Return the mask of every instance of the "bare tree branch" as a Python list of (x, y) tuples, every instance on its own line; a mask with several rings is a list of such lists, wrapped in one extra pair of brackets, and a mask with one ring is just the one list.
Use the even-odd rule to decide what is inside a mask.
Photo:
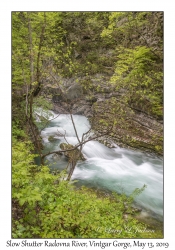
[(74, 129), (78, 142), (81, 143), (79, 138), (78, 135), (75, 125), (72, 114), (70, 114), (71, 119)]
[(57, 153), (55, 154), (62, 153), (75, 150), (76, 149), (82, 145), (88, 142), (96, 139), (106, 135), (110, 133), (108, 132), (106, 132), (106, 133), (92, 137), (84, 141), (79, 143), (72, 148), (73, 149), (60, 150), (49, 152), (45, 154), (44, 153), (41, 157), (42, 159), (51, 154)]

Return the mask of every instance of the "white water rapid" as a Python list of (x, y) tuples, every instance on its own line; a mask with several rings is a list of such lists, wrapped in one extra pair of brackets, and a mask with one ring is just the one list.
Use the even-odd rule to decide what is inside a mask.
[[(142, 153), (118, 147), (117, 148), (109, 149), (102, 144), (96, 141), (90, 141), (84, 145), (82, 152), (87, 160), (78, 162), (72, 177), (73, 180), (78, 180), (80, 185), (89, 186), (108, 191), (115, 191), (119, 193), (123, 192), (128, 195), (132, 193), (135, 188), (141, 188), (144, 184), (148, 187), (136, 198), (136, 204), (142, 208), (152, 216), (162, 220), (163, 214), (163, 160), (158, 158), (154, 158)], [(53, 150), (59, 150), (60, 143), (65, 142), (64, 137), (59, 136), (58, 132), (66, 133), (66, 138), (69, 143), (73, 145), (77, 144), (77, 140), (73, 126), (69, 115), (59, 115), (58, 117), (50, 122), (49, 127), (45, 128), (41, 133), (45, 147), (45, 152)], [(73, 116), (79, 137), (91, 127), (86, 117), (78, 115)], [(67, 166), (67, 162), (64, 156), (62, 156), (58, 159), (54, 155), (50, 155), (46, 158), (50, 164), (51, 168), (63, 169)], [(48, 140), (49, 136), (53, 136), (55, 140), (51, 141)], [(58, 115), (52, 113), (55, 117)]]

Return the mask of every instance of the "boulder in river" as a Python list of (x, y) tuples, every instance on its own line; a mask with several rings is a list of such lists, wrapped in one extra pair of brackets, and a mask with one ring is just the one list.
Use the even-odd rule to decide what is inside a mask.
[(49, 142), (59, 141), (59, 139), (58, 139), (53, 136), (49, 136), (48, 139)]
[[(75, 149), (71, 151), (68, 151), (64, 152), (64, 155), (70, 160), (68, 161), (75, 160), (82, 160), (84, 161), (85, 159), (83, 155), (78, 148)], [(60, 147), (62, 150), (66, 150), (73, 149), (74, 147), (73, 145), (65, 143), (62, 143), (61, 142)]]

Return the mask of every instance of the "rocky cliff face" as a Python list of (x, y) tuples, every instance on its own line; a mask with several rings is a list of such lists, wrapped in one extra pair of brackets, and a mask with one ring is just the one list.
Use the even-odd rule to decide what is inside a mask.
[[(105, 101), (115, 98), (117, 102), (121, 101), (126, 91), (122, 90), (116, 92), (109, 82), (109, 77), (102, 75), (98, 74), (87, 78), (88, 77), (83, 77), (78, 79), (70, 78), (66, 79), (61, 77), (55, 81), (51, 80), (46, 84), (42, 91), (42, 95), (53, 103), (53, 111), (58, 113), (67, 114), (71, 113), (74, 114), (83, 115), (90, 119), (94, 116), (94, 105), (96, 106), (103, 107)], [(122, 127), (116, 127), (116, 131), (111, 135), (107, 137), (100, 138), (99, 141), (103, 143), (109, 147), (114, 147), (113, 142), (122, 147), (140, 150), (145, 152), (152, 153), (159, 155), (163, 154), (162, 149), (161, 151), (163, 140), (163, 121), (157, 119), (139, 110), (133, 108), (132, 110), (133, 114), (129, 122), (129, 127), (126, 129)], [(91, 90), (86, 90), (80, 82), (86, 82), (90, 80), (92, 84)], [(61, 88), (57, 86), (58, 82), (62, 82)], [(92, 88), (98, 84), (100, 88)], [(96, 131), (97, 135), (99, 133)]]

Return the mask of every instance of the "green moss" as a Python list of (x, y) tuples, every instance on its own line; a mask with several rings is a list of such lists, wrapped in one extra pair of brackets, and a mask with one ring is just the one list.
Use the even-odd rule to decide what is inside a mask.
[(50, 142), (53, 142), (57, 140), (57, 139), (52, 136), (49, 136), (48, 139)]

